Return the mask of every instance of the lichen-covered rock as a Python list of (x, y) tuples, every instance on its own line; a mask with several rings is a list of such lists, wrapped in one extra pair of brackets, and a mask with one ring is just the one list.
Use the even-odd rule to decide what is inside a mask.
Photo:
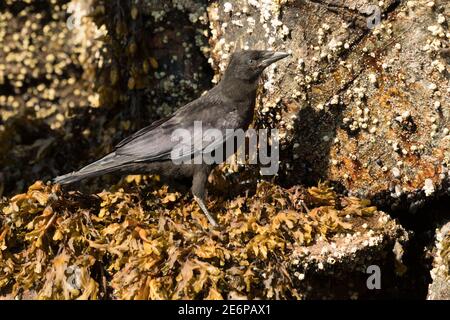
[(432, 300), (450, 300), (450, 229), (450, 223), (446, 223), (442, 228), (436, 230), (436, 245), (434, 254), (435, 256), (431, 273), (432, 282), (430, 285), (427, 299)]
[[(367, 196), (382, 194), (394, 201), (405, 194), (416, 193), (423, 198), (447, 188), (450, 148), (450, 91), (448, 73), (448, 42), (450, 35), (447, 22), (450, 8), (447, 1), (310, 1), (290, 0), (282, 1), (220, 0), (209, 5), (212, 57), (219, 77), (225, 66), (231, 52), (237, 48), (260, 48), (289, 51), (293, 58), (282, 61), (268, 71), (259, 103), (257, 125), (274, 127), (280, 129), (283, 142), (281, 182), (312, 182), (321, 177), (338, 182), (352, 193)], [(373, 24), (378, 9), (380, 13), (379, 24)]]

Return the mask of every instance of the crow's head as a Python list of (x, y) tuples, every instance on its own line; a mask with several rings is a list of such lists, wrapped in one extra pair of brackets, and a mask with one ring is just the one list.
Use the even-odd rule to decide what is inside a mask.
[(283, 52), (267, 51), (249, 50), (235, 52), (232, 56), (229, 65), (226, 71), (226, 75), (235, 78), (252, 81), (257, 80), (261, 74), (269, 65), (290, 55), (290, 54)]

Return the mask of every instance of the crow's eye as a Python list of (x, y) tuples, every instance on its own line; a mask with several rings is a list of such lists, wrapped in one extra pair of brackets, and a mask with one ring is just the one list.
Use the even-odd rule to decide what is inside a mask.
[(254, 64), (255, 62), (255, 60), (254, 59), (250, 59), (249, 62), (249, 64)]

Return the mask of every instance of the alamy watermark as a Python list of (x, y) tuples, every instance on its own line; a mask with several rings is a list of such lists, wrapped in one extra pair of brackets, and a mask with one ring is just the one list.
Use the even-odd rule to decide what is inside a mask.
[[(261, 165), (261, 174), (267, 176), (277, 174), (279, 169), (279, 134), (277, 129), (249, 129), (245, 131), (241, 129), (228, 129), (204, 128), (201, 121), (195, 121), (193, 128), (187, 129), (178, 129), (173, 132), (171, 139), (176, 144), (171, 153), (171, 160), (176, 164), (205, 164), (210, 165), (224, 163), (253, 164), (257, 164)], [(234, 153), (237, 157), (231, 157)]]
[(80, 290), (82, 285), (81, 282), (81, 269), (75, 266), (70, 266), (66, 269), (66, 273), (69, 275), (67, 279), (67, 285), (69, 289), (74, 291), (76, 290)]
[(381, 270), (379, 266), (377, 265), (371, 265), (367, 268), (366, 273), (371, 275), (367, 278), (366, 284), (368, 289), (371, 290), (380, 290), (381, 288)]

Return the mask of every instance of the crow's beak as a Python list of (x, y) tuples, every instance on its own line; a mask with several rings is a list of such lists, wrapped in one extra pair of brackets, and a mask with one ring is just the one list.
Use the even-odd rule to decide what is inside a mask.
[(291, 55), (289, 53), (281, 52), (275, 52), (267, 51), (269, 52), (265, 53), (263, 57), (260, 65), (265, 68), (274, 63)]

